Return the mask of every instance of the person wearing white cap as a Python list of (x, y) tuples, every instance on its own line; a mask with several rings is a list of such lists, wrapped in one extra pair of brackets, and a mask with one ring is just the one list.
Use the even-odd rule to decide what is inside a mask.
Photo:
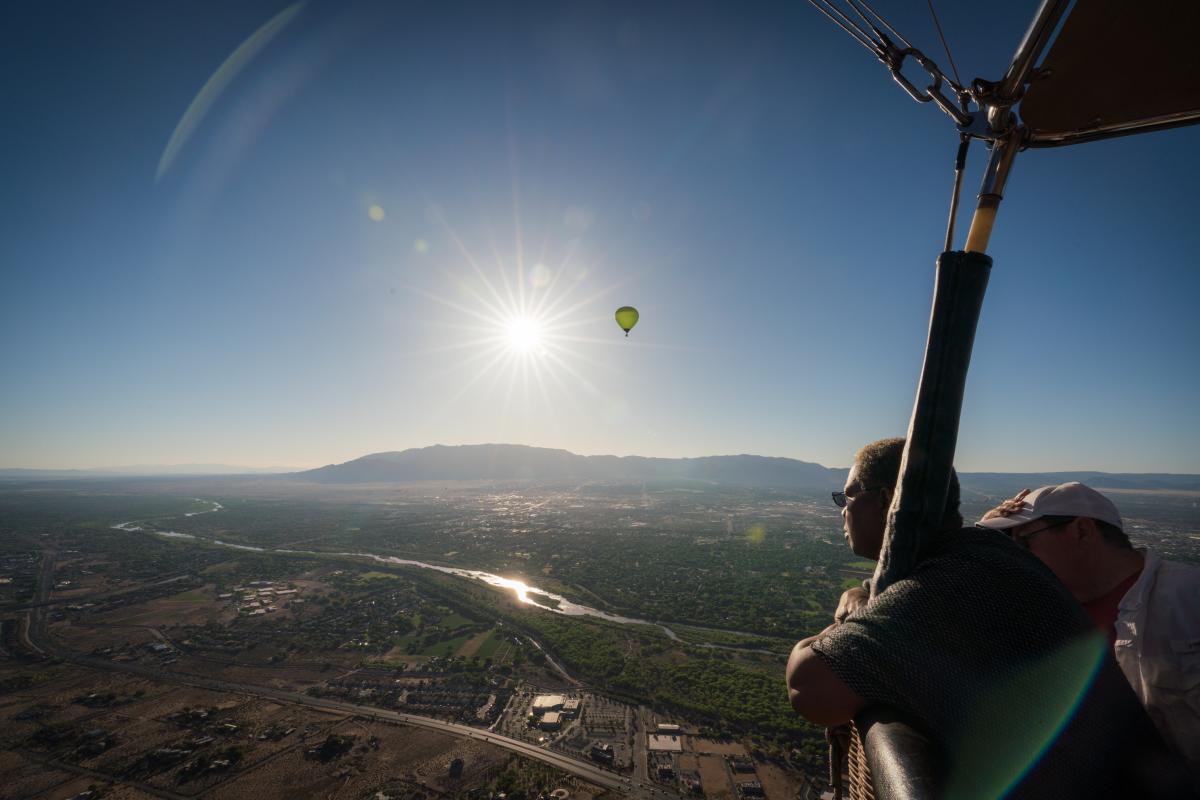
[(1170, 746), (1182, 756), (1200, 783), (1200, 567), (1164, 560), (1146, 548), (1134, 549), (1125, 533), (1120, 513), (1108, 498), (1082, 483), (1074, 482), (1024, 491), (985, 514), (976, 526), (1003, 532), (1046, 564), (1083, 606), (1099, 629), (1108, 636), (1120, 667)]

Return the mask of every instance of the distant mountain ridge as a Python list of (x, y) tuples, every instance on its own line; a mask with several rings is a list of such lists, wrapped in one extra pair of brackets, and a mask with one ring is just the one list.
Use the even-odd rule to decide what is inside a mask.
[(0, 468), (0, 479), (81, 479), (127, 477), (200, 476), (228, 475), (232, 476), (276, 474), (288, 471), (283, 467), (252, 467), (224, 464), (196, 463), (192, 464), (152, 464), (76, 469)]
[[(692, 480), (736, 485), (808, 489), (841, 488), (849, 470), (794, 459), (741, 454), (692, 458), (656, 458), (637, 456), (583, 456), (564, 450), (509, 444), (443, 445), (371, 454), (340, 464), (288, 474), (287, 478), (331, 484), (396, 483), (437, 480), (646, 481)], [(1200, 475), (1157, 473), (1107, 473), (1092, 471), (1060, 471), (1035, 473), (961, 473), (963, 487), (1014, 492), (1022, 488), (1078, 480), (1101, 489), (1200, 491)]]
[(484, 444), (456, 446), (435, 445), (430, 447), (372, 454), (344, 463), (291, 474), (294, 478), (330, 483), (402, 482), (432, 480), (598, 480), (602, 481), (643, 480), (694, 480), (745, 485), (822, 487), (844, 481), (845, 470), (832, 470), (821, 465), (793, 459), (743, 455), (672, 459), (635, 456), (582, 456), (565, 450), (506, 444)]

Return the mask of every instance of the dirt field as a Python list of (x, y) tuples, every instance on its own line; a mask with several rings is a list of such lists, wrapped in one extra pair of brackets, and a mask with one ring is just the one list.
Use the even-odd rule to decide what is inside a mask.
[[(93, 574), (76, 577), (72, 579), (72, 583), (67, 587), (52, 589), (51, 598), (55, 600), (71, 600), (75, 598), (88, 596), (93, 594), (111, 590), (113, 588), (102, 575)], [(61, 566), (64, 562), (60, 561), (57, 563)]]
[(717, 742), (697, 737), (688, 737), (693, 752), (706, 754), (729, 755), (743, 757), (748, 757), (748, 752), (742, 744), (734, 742)]
[(120, 647), (126, 644), (136, 646), (151, 643), (159, 640), (148, 626), (106, 626), (77, 625), (66, 621), (55, 623), (49, 627), (51, 635), (73, 650), (86, 653), (105, 647)]
[[(471, 742), (421, 729), (355, 720), (349, 720), (332, 727), (330, 733), (355, 737), (352, 751), (325, 763), (305, 756), (303, 748), (296, 748), (222, 786), (220, 796), (252, 797), (256, 800), (280, 800), (302, 796), (345, 798), (364, 797), (391, 782), (404, 782), (438, 792), (453, 793), (456, 787), (476, 784), (503, 766), (511, 757), (503, 750), (483, 743)], [(464, 763), (462, 778), (451, 780), (448, 773), (450, 762), (459, 757)], [(317, 745), (322, 737), (309, 737), (309, 743)]]
[(88, 790), (91, 786), (104, 785), (104, 800), (154, 800), (155, 796), (132, 787), (121, 785), (107, 785), (93, 777), (85, 776), (71, 776), (63, 783), (44, 795), (48, 800), (57, 800), (61, 798), (70, 798)]
[[(2, 752), (0, 756), (0, 774), (5, 777), (0, 783), (0, 797), (4, 800), (24, 800), (73, 779), (73, 774), (51, 768), (13, 752)], [(62, 794), (64, 798), (72, 795)]]
[[(7, 694), (0, 705), (0, 728), (5, 752), (0, 753), (0, 799), (34, 797), (67, 798), (87, 789), (88, 783), (104, 783), (103, 779), (54, 765), (58, 760), (111, 777), (122, 776), (182, 795), (196, 794), (230, 778), (230, 774), (214, 774), (181, 783), (182, 762), (154, 768), (144, 764), (145, 755), (161, 748), (191, 747), (197, 755), (206, 751), (187, 744), (191, 740), (211, 736), (207, 749), (212, 752), (237, 744), (245, 754), (238, 769), (251, 769), (289, 749), (303, 749), (302, 734), (320, 735), (346, 720), (344, 715), (145, 680), (138, 677), (52, 667), (47, 669), (50, 679), (24, 690)], [(113, 743), (97, 755), (87, 756), (77, 751), (79, 737), (52, 745), (30, 738), (51, 726), (72, 729), (77, 737), (87, 731), (98, 731)], [(211, 709), (212, 725), (188, 727), (170, 719), (171, 715), (186, 709)], [(93, 707), (77, 701), (93, 694), (106, 699), (112, 693), (111, 705)], [(142, 797), (147, 795), (131, 787), (105, 797)], [(277, 739), (267, 734), (290, 729), (292, 733)], [(237, 727), (227, 731), (218, 727), (227, 721)], [(28, 753), (13, 751), (15, 747), (29, 748)], [(78, 789), (66, 791), (83, 779)]]
[(298, 666), (222, 664), (184, 656), (180, 658), (177, 667), (180, 672), (205, 675), (213, 678), (234, 682), (240, 682), (295, 691), (302, 691), (309, 686), (315, 685), (333, 676), (347, 671), (346, 665), (336, 665), (332, 670), (324, 673), (320, 667)]
[[(446, 797), (482, 787), (513, 764), (540, 771), (498, 747), (417, 728), (364, 721), (338, 713), (62, 665), (47, 665), (38, 672), (38, 683), (0, 697), (0, 800), (64, 800), (99, 784), (109, 800), (142, 800), (150, 795), (137, 786), (177, 795), (264, 800), (304, 797), (364, 798), (386, 787), (401, 787)], [(295, 681), (300, 671), (275, 668), (270, 672), (242, 667), (222, 671), (253, 682)], [(353, 748), (324, 762), (306, 753), (334, 734), (353, 737)], [(228, 768), (195, 772), (200, 760), (221, 758), (233, 746), (241, 756)], [(569, 789), (571, 797), (590, 798), (600, 791), (564, 775), (556, 784)], [(110, 743), (102, 752), (85, 756), (79, 744), (100, 738)], [(71, 738), (47, 741), (39, 736), (59, 727), (72, 731)], [(463, 775), (451, 780), (448, 767), (455, 758), (463, 760)], [(186, 755), (155, 762), (156, 753), (186, 749)], [(89, 706), (77, 701), (93, 695), (112, 705)], [(24, 668), (0, 667), (0, 678), (19, 673)], [(203, 718), (177, 716), (188, 711), (206, 712)]]
[(732, 798), (736, 796), (728, 778), (728, 774), (723, 757), (712, 755), (696, 756), (703, 790), (706, 798)]
[(801, 785), (795, 776), (772, 764), (760, 763), (756, 767), (759, 778), (762, 783), (765, 795), (768, 800), (784, 800), (795, 797), (797, 791)]
[(116, 609), (108, 613), (95, 615), (95, 621), (113, 624), (135, 624), (156, 627), (168, 627), (186, 625), (201, 625), (211, 620), (216, 622), (223, 615), (229, 617), (229, 603), (217, 600), (214, 585), (210, 584), (200, 588), (183, 591), (167, 597)]

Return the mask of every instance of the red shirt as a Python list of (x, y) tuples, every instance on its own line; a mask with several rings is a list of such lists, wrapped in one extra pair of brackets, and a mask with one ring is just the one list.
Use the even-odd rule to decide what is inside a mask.
[(1106, 635), (1110, 646), (1115, 644), (1116, 638), (1115, 624), (1118, 614), (1120, 601), (1139, 578), (1142, 570), (1138, 570), (1107, 593), (1084, 604), (1085, 609), (1095, 626)]

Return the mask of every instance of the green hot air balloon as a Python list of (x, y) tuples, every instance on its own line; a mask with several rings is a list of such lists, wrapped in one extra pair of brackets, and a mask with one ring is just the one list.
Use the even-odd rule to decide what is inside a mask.
[(615, 311), (615, 318), (618, 324), (625, 333), (628, 338), (629, 331), (637, 324), (639, 318), (639, 314), (637, 310), (630, 306), (623, 306)]

